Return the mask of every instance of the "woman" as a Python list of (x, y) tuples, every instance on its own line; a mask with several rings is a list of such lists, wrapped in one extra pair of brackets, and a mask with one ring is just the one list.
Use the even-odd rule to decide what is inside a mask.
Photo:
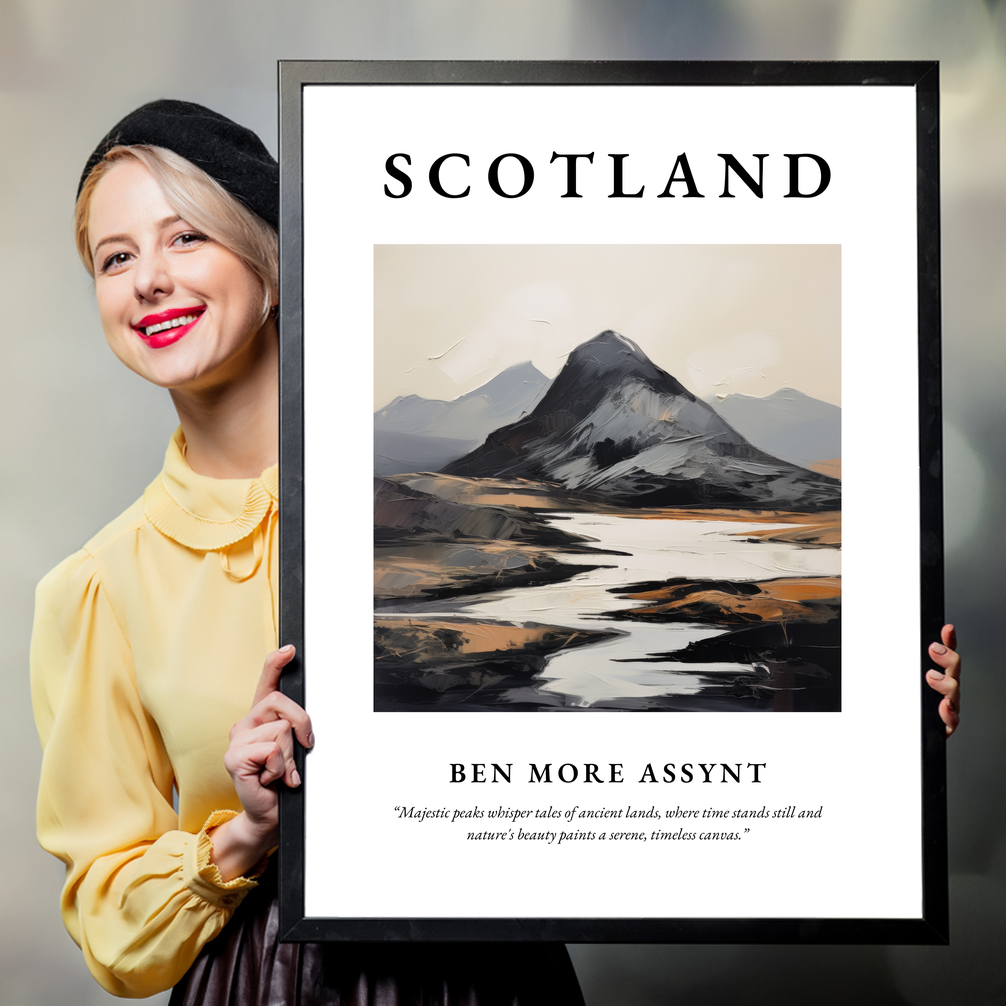
[(180, 419), (161, 472), (139, 500), (45, 578), (38, 589), (32, 649), (33, 704), (44, 751), (38, 810), (39, 842), (67, 865), (62, 904), (64, 921), (100, 985), (119, 996), (147, 996), (175, 985), (172, 1003), (381, 1003), (583, 1004), (571, 965), (562, 945), (279, 945), (270, 852), (277, 843), (277, 785), (299, 786), (292, 740), (314, 744), (307, 713), (277, 690), (279, 676), (294, 650), (276, 647), (278, 390), (277, 271), (278, 172), (276, 164), (254, 133), (198, 105), (160, 100), (131, 113), (106, 136), (84, 168), (76, 210), (77, 249), (92, 276), (104, 332), (113, 352), (134, 372), (169, 391)]
[[(292, 737), (309, 748), (314, 742), (307, 713), (276, 690), (279, 676), (294, 651), (276, 648), (278, 356), (276, 324), (278, 186), (276, 165), (255, 134), (198, 105), (162, 100), (132, 112), (107, 135), (86, 165), (78, 195), (76, 233), (80, 257), (93, 276), (105, 337), (122, 363), (170, 392), (180, 420), (160, 474), (136, 503), (46, 577), (39, 586), (32, 649), (33, 702), (44, 753), (38, 810), (39, 841), (66, 864), (62, 915), (97, 981), (118, 996), (147, 996), (176, 985), (172, 1003), (380, 1003), (583, 1004), (566, 951), (557, 945), (278, 945), (271, 851), (277, 840), (277, 784), (298, 787)], [(930, 653), (947, 674), (929, 673), (949, 735), (956, 726), (959, 663), (950, 626)]]

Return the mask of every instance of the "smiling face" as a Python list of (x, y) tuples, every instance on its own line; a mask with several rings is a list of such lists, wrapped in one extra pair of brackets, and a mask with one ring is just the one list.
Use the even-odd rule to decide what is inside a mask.
[(262, 325), (263, 286), (257, 276), (235, 253), (190, 226), (175, 213), (150, 171), (136, 159), (126, 158), (113, 163), (96, 184), (89, 206), (87, 237), (94, 264), (97, 301), (105, 335), (112, 350), (127, 367), (153, 383), (166, 388), (199, 392), (239, 379), (260, 354), (262, 340), (276, 337), (273, 324)]

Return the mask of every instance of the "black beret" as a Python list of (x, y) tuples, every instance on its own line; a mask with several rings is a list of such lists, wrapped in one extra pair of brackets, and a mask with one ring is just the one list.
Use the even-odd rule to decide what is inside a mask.
[(147, 145), (167, 148), (198, 166), (252, 211), (276, 228), (279, 217), (279, 166), (255, 133), (228, 118), (198, 104), (174, 99), (161, 99), (144, 105), (129, 114), (111, 129), (91, 155), (83, 171), (78, 188), (78, 196), (89, 173), (113, 146)]

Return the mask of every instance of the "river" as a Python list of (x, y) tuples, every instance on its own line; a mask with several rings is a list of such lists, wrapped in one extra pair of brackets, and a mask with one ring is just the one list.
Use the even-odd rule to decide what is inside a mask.
[(486, 621), (533, 622), (577, 628), (614, 630), (620, 635), (599, 643), (555, 652), (532, 686), (550, 706), (560, 697), (565, 708), (645, 708), (656, 699), (702, 695), (718, 682), (751, 672), (751, 666), (732, 663), (626, 662), (684, 648), (689, 642), (721, 634), (725, 629), (696, 624), (656, 624), (606, 618), (613, 611), (639, 606), (640, 602), (620, 599), (613, 591), (636, 583), (680, 577), (718, 580), (755, 581), (787, 576), (840, 576), (840, 550), (745, 539), (755, 530), (794, 528), (793, 524), (662, 518), (581, 513), (551, 513), (547, 522), (563, 530), (595, 540), (598, 547), (624, 555), (556, 554), (560, 560), (573, 566), (603, 563), (603, 567), (584, 571), (561, 583), (510, 589), (408, 606), (408, 613), (432, 617), (462, 616)]

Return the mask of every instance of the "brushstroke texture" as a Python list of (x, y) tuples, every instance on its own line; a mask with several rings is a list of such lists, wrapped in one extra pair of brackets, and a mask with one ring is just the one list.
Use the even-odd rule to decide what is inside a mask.
[(524, 710), (541, 706), (534, 689), (526, 687), (528, 680), (544, 669), (548, 656), (557, 651), (605, 640), (618, 634), (611, 631), (583, 631), (528, 622), (521, 624), (495, 622), (489, 623), (461, 619), (375, 618), (375, 709), (424, 708), (437, 710), (503, 708)]
[(652, 363), (634, 343), (609, 329), (571, 352), (562, 370), (529, 416), (495, 430), (481, 447), (441, 468), (445, 474), (469, 477), (518, 477), (556, 482), (572, 492), (588, 490), (618, 504), (639, 507), (695, 505), (793, 508), (808, 511), (835, 509), (840, 501), (840, 482), (771, 456), (746, 440), (711, 407), (697, 399), (674, 378)]
[(802, 712), (841, 711), (841, 621), (839, 613), (834, 620), (826, 623), (792, 623), (766, 622), (739, 628), (711, 637), (691, 642), (681, 650), (654, 654), (626, 662), (659, 664), (669, 659), (686, 666), (690, 664), (703, 665), (718, 660), (747, 666), (747, 672), (736, 675), (728, 682), (709, 681), (704, 693), (709, 696), (717, 693), (750, 702), (753, 709), (768, 700), (773, 711), (786, 712)]
[[(500, 375), (480, 390), (453, 403), (401, 398), (375, 415), (375, 452), (388, 445), (412, 463), (374, 483), (375, 710), (738, 710), (840, 710), (840, 482), (765, 452), (651, 361), (631, 342), (610, 330), (579, 346), (550, 385), (528, 364)], [(761, 419), (793, 423), (823, 404), (793, 393), (767, 405)], [(478, 425), (515, 407), (522, 411), (487, 432), (484, 443), (440, 467), (426, 463), (461, 447)], [(822, 453), (836, 446), (819, 437)]]
[(449, 402), (422, 398), (416, 395), (400, 396), (373, 414), (375, 475), (387, 475), (420, 471), (436, 471), (475, 448), (496, 428), (513, 422), (530, 411), (551, 382), (529, 362), (508, 368), (478, 389)]
[(452, 502), (389, 479), (374, 478), (374, 606), (382, 607), (408, 600), (430, 600), (515, 587), (560, 582), (582, 572), (584, 567), (565, 565), (555, 553), (579, 553), (604, 554), (604, 550), (590, 548), (591, 539), (552, 527), (536, 514), (510, 506), (483, 506)]
[(724, 625), (755, 622), (786, 622), (823, 623), (837, 618), (841, 594), (840, 577), (783, 577), (761, 582), (672, 579), (663, 582), (638, 584), (627, 588), (615, 588), (611, 592), (623, 599), (645, 601), (641, 606), (609, 613), (609, 618), (657, 622), (674, 622), (711, 623)]
[(841, 457), (841, 409), (791, 388), (783, 388), (763, 397), (740, 394), (732, 394), (710, 404), (728, 423), (754, 445), (781, 459), (806, 467), (813, 463)]

